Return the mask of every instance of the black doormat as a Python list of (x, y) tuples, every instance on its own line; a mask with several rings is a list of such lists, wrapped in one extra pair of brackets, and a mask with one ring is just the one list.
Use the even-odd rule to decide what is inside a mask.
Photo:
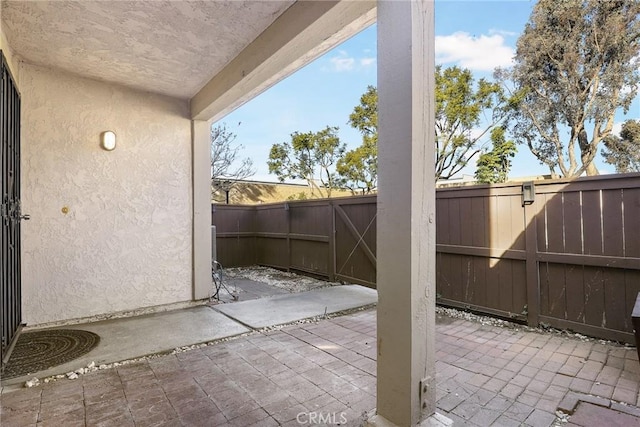
[(71, 361), (87, 353), (97, 346), (100, 340), (99, 336), (89, 331), (70, 329), (51, 329), (24, 333), (20, 335), (2, 375), (2, 379), (9, 379), (45, 370)]

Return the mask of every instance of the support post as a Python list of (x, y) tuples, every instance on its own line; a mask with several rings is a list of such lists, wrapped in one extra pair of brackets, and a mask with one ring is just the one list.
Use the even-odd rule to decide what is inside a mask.
[(378, 0), (378, 72), (379, 110), (377, 237), (377, 282), (378, 296), (377, 319), (378, 346), (377, 367), (377, 413), (368, 421), (369, 425), (414, 426), (435, 413), (435, 242), (434, 115), (434, 1), (388, 1)]
[(212, 261), (211, 236), (211, 170), (210, 125), (209, 121), (192, 120), (192, 179), (193, 227), (192, 231), (193, 293), (193, 299), (197, 300), (211, 297), (212, 288), (211, 265)]

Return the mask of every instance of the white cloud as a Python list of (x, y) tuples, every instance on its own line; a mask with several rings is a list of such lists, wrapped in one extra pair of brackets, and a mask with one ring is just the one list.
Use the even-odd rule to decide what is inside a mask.
[(346, 50), (339, 50), (336, 55), (333, 56), (328, 59), (330, 65), (323, 67), (323, 71), (338, 72), (350, 72), (360, 70), (365, 70), (370, 68), (376, 64), (376, 60), (375, 56), (372, 56), (370, 50), (366, 50), (361, 57), (357, 57), (351, 56)]
[(360, 58), (359, 63), (360, 61), (360, 66), (364, 68), (369, 67), (376, 64), (376, 58), (374, 57), (366, 57), (364, 58)]
[(436, 36), (435, 41), (435, 49), (436, 61), (438, 64), (451, 63), (455, 63), (460, 66), (466, 68), (476, 71), (490, 71), (499, 66), (505, 67), (510, 66), (515, 52), (510, 46), (505, 45), (504, 37), (500, 34), (473, 36), (465, 32), (457, 32), (450, 35), (442, 36)]
[(334, 71), (339, 72), (349, 71), (353, 70), (356, 63), (355, 58), (349, 56), (347, 52), (343, 50), (339, 51), (337, 56), (330, 58), (330, 62)]
[(491, 35), (495, 35), (495, 34), (504, 36), (511, 37), (518, 35), (519, 34), (515, 32), (491, 28), (493, 29), (489, 29), (489, 34)]

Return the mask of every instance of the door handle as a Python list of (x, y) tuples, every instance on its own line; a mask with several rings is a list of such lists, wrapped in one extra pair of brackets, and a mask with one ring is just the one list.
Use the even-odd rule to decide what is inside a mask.
[(30, 215), (28, 214), (24, 214), (26, 215), (20, 215), (19, 219), (20, 218), (22, 220), (30, 220)]

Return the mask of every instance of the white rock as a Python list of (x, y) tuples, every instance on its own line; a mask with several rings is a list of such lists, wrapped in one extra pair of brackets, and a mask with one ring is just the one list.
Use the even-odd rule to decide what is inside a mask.
[(77, 379), (78, 378), (78, 374), (74, 372), (69, 372), (71, 373), (67, 373), (67, 378), (71, 380)]
[(107, 369), (107, 365), (103, 364), (102, 364), (98, 366), (100, 367), (99, 368), (100, 370)]
[(95, 368), (96, 365), (94, 361), (92, 361), (88, 366), (87, 364), (87, 368), (91, 369)]
[(40, 382), (38, 378), (35, 377), (25, 382), (25, 387), (27, 388), (31, 388), (40, 385)]

